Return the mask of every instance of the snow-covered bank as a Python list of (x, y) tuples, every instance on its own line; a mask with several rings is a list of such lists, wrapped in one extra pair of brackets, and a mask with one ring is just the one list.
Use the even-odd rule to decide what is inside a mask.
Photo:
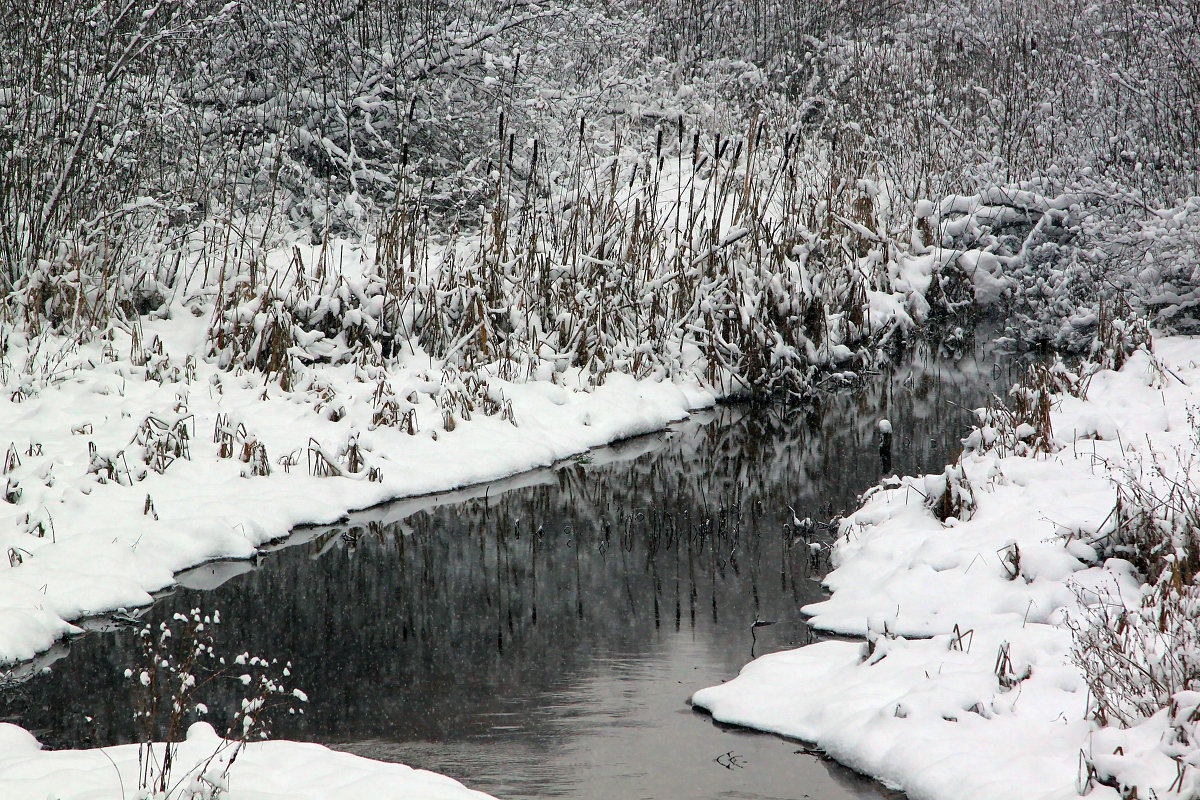
[[(65, 366), (50, 386), (12, 384), (0, 409), (0, 430), (9, 453), (6, 474), (8, 503), (0, 507), (0, 547), (8, 562), (0, 572), (0, 662), (27, 659), (77, 629), (70, 623), (92, 614), (149, 604), (153, 592), (172, 585), (174, 573), (209, 559), (251, 557), (259, 544), (284, 536), (297, 524), (329, 522), (349, 511), (397, 497), (450, 489), (531, 469), (621, 438), (653, 431), (715, 401), (715, 395), (690, 381), (611, 375), (603, 385), (583, 391), (566, 371), (546, 380), (515, 384), (493, 378), (452, 406), (455, 422), (446, 430), (447, 394), (440, 366), (417, 354), (405, 357), (384, 376), (351, 363), (310, 372), (308, 386), (289, 393), (257, 374), (224, 372), (200, 358), (207, 322), (179, 308), (170, 320), (144, 321), (143, 341), (160, 340), (164, 354), (139, 367), (129, 360), (130, 337), (118, 331), (112, 343), (96, 342), (61, 352)], [(412, 411), (413, 427), (372, 423), (381, 405), (377, 393), (383, 379), (401, 415)], [(480, 405), (483, 392), (490, 392), (505, 408), (493, 415), (465, 410), (458, 402)]]
[[(759, 658), (728, 683), (697, 692), (693, 701), (719, 720), (813, 741), (838, 760), (918, 798), (1070, 798), (1086, 790), (1094, 797), (1121, 797), (1115, 786), (1136, 787), (1141, 794), (1197, 796), (1200, 752), (1180, 734), (1196, 704), (1193, 692), (1175, 693), (1173, 706), (1125, 730), (1098, 727), (1089, 717), (1089, 688), (1072, 655), (1073, 637), (1067, 623), (1088, 624), (1081, 603), (1138, 609), (1151, 592), (1127, 560), (1102, 557), (1102, 547), (1118, 524), (1115, 483), (1132, 473), (1149, 476), (1156, 461), (1166, 476), (1178, 476), (1196, 452), (1197, 432), (1194, 410), (1200, 397), (1200, 340), (1192, 338), (1156, 339), (1154, 357), (1138, 351), (1120, 371), (1094, 374), (1084, 399), (1057, 395), (1051, 413), (1056, 453), (1030, 452), (1031, 427), (1017, 447), (993, 427), (978, 428), (960, 462), (968, 482), (948, 474), (892, 481), (868, 497), (859, 511), (844, 520), (827, 583), (832, 596), (805, 609), (819, 629), (866, 636), (869, 642), (830, 641)], [(940, 521), (926, 500), (947, 490), (947, 480), (974, 512)]]
[[(297, 800), (340, 800), (346, 798), (445, 800), (485, 800), (490, 796), (466, 788), (448, 777), (398, 764), (380, 762), (330, 750), (320, 745), (283, 741), (237, 744), (222, 740), (207, 723), (195, 723), (175, 753), (171, 797), (221, 797), (230, 800), (266, 800), (271, 797)], [(140, 763), (138, 744), (79, 751), (43, 751), (32, 735), (17, 726), (0, 723), (0, 794), (10, 799), (55, 797), (61, 800), (138, 797)]]

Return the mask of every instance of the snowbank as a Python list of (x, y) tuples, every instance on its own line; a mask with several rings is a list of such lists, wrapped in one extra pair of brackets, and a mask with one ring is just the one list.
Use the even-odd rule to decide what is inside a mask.
[(1128, 730), (1100, 729), (1089, 719), (1089, 690), (1072, 657), (1072, 634), (1065, 623), (1094, 589), (1136, 607), (1146, 591), (1129, 562), (1113, 558), (1102, 561), (1095, 543), (1110, 526), (1121, 465), (1186, 460), (1196, 447), (1195, 407), (1200, 395), (1200, 340), (1188, 338), (1156, 339), (1154, 359), (1140, 351), (1118, 372), (1104, 371), (1093, 376), (1085, 400), (1059, 395), (1050, 413), (1058, 452), (1022, 455), (979, 446), (960, 459), (976, 506), (968, 518), (938, 520), (925, 498), (946, 488), (946, 475), (888, 481), (844, 521), (827, 582), (832, 596), (805, 609), (818, 629), (866, 637), (867, 641), (828, 641), (763, 657), (746, 666), (735, 680), (697, 692), (692, 700), (719, 720), (812, 741), (836, 759), (905, 792), (912, 798), (1070, 798), (1085, 790), (1093, 797), (1121, 796), (1104, 782), (1192, 797), (1200, 790), (1194, 746), (1174, 742), (1165, 718), (1191, 709), (1167, 710)]
[[(356, 798), (442, 800), (485, 800), (490, 796), (468, 789), (448, 777), (398, 764), (380, 762), (330, 750), (320, 745), (283, 741), (253, 743), (237, 746), (220, 738), (207, 723), (195, 723), (175, 753), (171, 776), (172, 796), (193, 797), (219, 796), (231, 800)], [(6, 799), (53, 797), (66, 800), (139, 796), (139, 746), (129, 745), (78, 751), (43, 751), (34, 737), (19, 727), (0, 722), (0, 786)], [(162, 745), (156, 745), (159, 758), (162, 754)]]

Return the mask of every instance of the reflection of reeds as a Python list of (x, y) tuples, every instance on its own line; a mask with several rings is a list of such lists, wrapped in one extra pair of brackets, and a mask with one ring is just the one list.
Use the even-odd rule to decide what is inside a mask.
[[(611, 615), (638, 625), (683, 627), (748, 620), (784, 597), (797, 606), (815, 598), (813, 580), (828, 568), (830, 529), (824, 521), (852, 506), (854, 493), (876, 478), (872, 415), (859, 408), (887, 405), (898, 424), (911, 425), (913, 400), (892, 395), (901, 379), (869, 382), (857, 396), (829, 395), (821, 415), (844, 425), (847, 419), (862, 417), (861, 431), (844, 442), (859, 451), (866, 467), (830, 459), (825, 422), (814, 431), (796, 422), (805, 416), (786, 406), (764, 406), (748, 414), (743, 408), (717, 411), (717, 423), (697, 427), (629, 463), (605, 466), (568, 463), (547, 476), (552, 483), (462, 502), (449, 510), (410, 510), (404, 520), (379, 527), (355, 526), (350, 540), (384, 549), (395, 562), (397, 609), (406, 632), (437, 629), (446, 602), (485, 610), (486, 637), (496, 651), (522, 647), (540, 626), (562, 624), (563, 617), (588, 625)], [(799, 526), (781, 510), (799, 501), (818, 522)], [(337, 546), (344, 528), (327, 532), (315, 547)], [(845, 485), (841, 495), (823, 489), (836, 474)], [(935, 381), (925, 384), (922, 393), (945, 390)]]

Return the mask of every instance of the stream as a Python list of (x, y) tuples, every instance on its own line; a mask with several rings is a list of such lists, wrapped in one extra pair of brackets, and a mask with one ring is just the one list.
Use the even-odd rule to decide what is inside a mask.
[[(144, 613), (151, 623), (194, 608), (219, 612), (218, 648), (292, 661), (291, 683), (308, 694), (304, 715), (278, 715), (269, 729), (272, 737), (321, 742), (340, 750), (442, 772), (499, 798), (876, 798), (896, 795), (789, 740), (721, 726), (687, 705), (691, 692), (733, 677), (751, 657), (815, 641), (799, 609), (820, 598), (828, 557), (805, 540), (830, 538), (821, 523), (810, 536), (793, 518), (825, 522), (854, 509), (857, 497), (883, 474), (875, 423), (885, 416), (893, 425), (894, 471), (907, 475), (939, 469), (956, 455), (972, 409), (1011, 379), (989, 353), (937, 351), (920, 346), (899, 365), (852, 387), (830, 390), (809, 408), (737, 405), (702, 413), (662, 433), (615, 444), (552, 467), (483, 486), (396, 502), (355, 514), (341, 525), (302, 529), (256, 562), (218, 562), (179, 575), (180, 585)], [(140, 660), (136, 625), (114, 626), (64, 645), (41, 673), (0, 691), (0, 719), (28, 727), (48, 748), (88, 747), (137, 741), (133, 682), (123, 674)], [(218, 684), (205, 699), (216, 727), (240, 700), (239, 684)]]

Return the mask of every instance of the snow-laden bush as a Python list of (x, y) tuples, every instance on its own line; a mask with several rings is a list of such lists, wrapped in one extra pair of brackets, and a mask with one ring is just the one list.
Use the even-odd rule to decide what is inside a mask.
[[(228, 771), (247, 741), (266, 738), (273, 713), (303, 713), (304, 691), (286, 686), (291, 682), (291, 664), (250, 654), (225, 654), (219, 651), (214, 631), (221, 623), (219, 613), (206, 614), (196, 607), (186, 614), (178, 613), (156, 625), (145, 624), (138, 632), (139, 657), (136, 666), (125, 670), (125, 676), (134, 687), (139, 745), (138, 796), (155, 798), (182, 797), (217, 799), (227, 787)], [(190, 722), (211, 716), (228, 724), (225, 737), (199, 770), (181, 776), (174, 771), (176, 753)], [(231, 708), (209, 705), (220, 684), (241, 685), (241, 705)]]
[[(119, 4), (46, 1), (4, 4), (0, 18), (0, 186), (0, 291), (7, 292), (30, 273), (60, 270), (65, 263), (93, 257), (86, 251), (102, 246), (105, 266), (114, 273), (112, 258), (123, 254), (127, 209), (141, 205), (147, 194), (169, 206), (175, 178), (186, 168), (197, 147), (179, 149), (174, 111), (178, 111), (178, 67), (191, 59), (191, 46), (228, 24), (231, 5), (215, 0), (140, 0)], [(63, 247), (80, 253), (63, 255)]]
[(1020, 380), (1012, 386), (1006, 399), (993, 394), (987, 406), (975, 410), (976, 421), (970, 434), (962, 440), (965, 450), (977, 453), (994, 452), (1000, 456), (1036, 457), (1057, 452), (1064, 445), (1054, 437), (1051, 419), (1051, 411), (1057, 401), (1057, 395), (1066, 394), (1078, 395), (1082, 382), (1078, 375), (1068, 369), (1060, 359), (1050, 364), (1035, 363), (1029, 366)]
[(1080, 609), (1068, 622), (1073, 634), (1073, 659), (1083, 674), (1089, 690), (1089, 713), (1104, 729), (1098, 732), (1081, 758), (1080, 791), (1086, 794), (1094, 782), (1116, 787), (1124, 797), (1155, 796), (1155, 792), (1179, 792), (1179, 796), (1194, 796), (1197, 789), (1193, 770), (1200, 757), (1200, 587), (1181, 578), (1186, 570), (1170, 569), (1153, 585), (1145, 586), (1141, 597), (1125, 597), (1111, 587), (1077, 592)]
[(961, 463), (947, 465), (942, 474), (932, 474), (924, 476), (924, 485), (926, 497), (926, 505), (938, 520), (952, 525), (969, 520), (973, 515), (976, 508), (976, 500), (973, 487)]
[(1123, 598), (1112, 591), (1078, 592), (1083, 612), (1075, 621), (1074, 659), (1082, 670), (1091, 691), (1091, 713), (1103, 725), (1131, 726), (1145, 720), (1169, 706), (1179, 692), (1200, 690), (1200, 590), (1193, 584), (1183, 582), (1173, 570), (1155, 585), (1147, 587), (1142, 598)]
[[(1168, 331), (1187, 332), (1196, 325), (1196, 297), (1200, 295), (1200, 271), (1196, 260), (1200, 242), (1200, 229), (1189, 214), (1193, 199), (1176, 208), (1152, 209), (1111, 185), (1084, 178), (1068, 184), (1044, 180), (1007, 185), (993, 185), (976, 194), (945, 196), (934, 220), (937, 244), (932, 250), (939, 258), (941, 276), (951, 269), (965, 278), (969, 295), (977, 305), (1005, 314), (1005, 337), (1015, 345), (1076, 355), (1096, 368), (1119, 369), (1127, 355), (1150, 344), (1149, 323)], [(933, 284), (926, 296), (938, 298), (939, 284)]]
[[(1200, 590), (1200, 489), (1195, 480), (1196, 452), (1151, 453), (1149, 468), (1139, 473), (1128, 468), (1117, 480), (1116, 504), (1097, 542), (1104, 556), (1125, 559), (1145, 581), (1139, 596), (1123, 596), (1113, 585), (1076, 590), (1079, 608), (1068, 620), (1073, 637), (1073, 656), (1088, 685), (1091, 716), (1100, 724), (1124, 728), (1164, 726), (1155, 736), (1163, 753), (1183, 766), (1200, 759)], [(1127, 771), (1128, 763), (1101, 748), (1089, 755), (1089, 777), (1133, 793), (1147, 777), (1144, 770)]]

